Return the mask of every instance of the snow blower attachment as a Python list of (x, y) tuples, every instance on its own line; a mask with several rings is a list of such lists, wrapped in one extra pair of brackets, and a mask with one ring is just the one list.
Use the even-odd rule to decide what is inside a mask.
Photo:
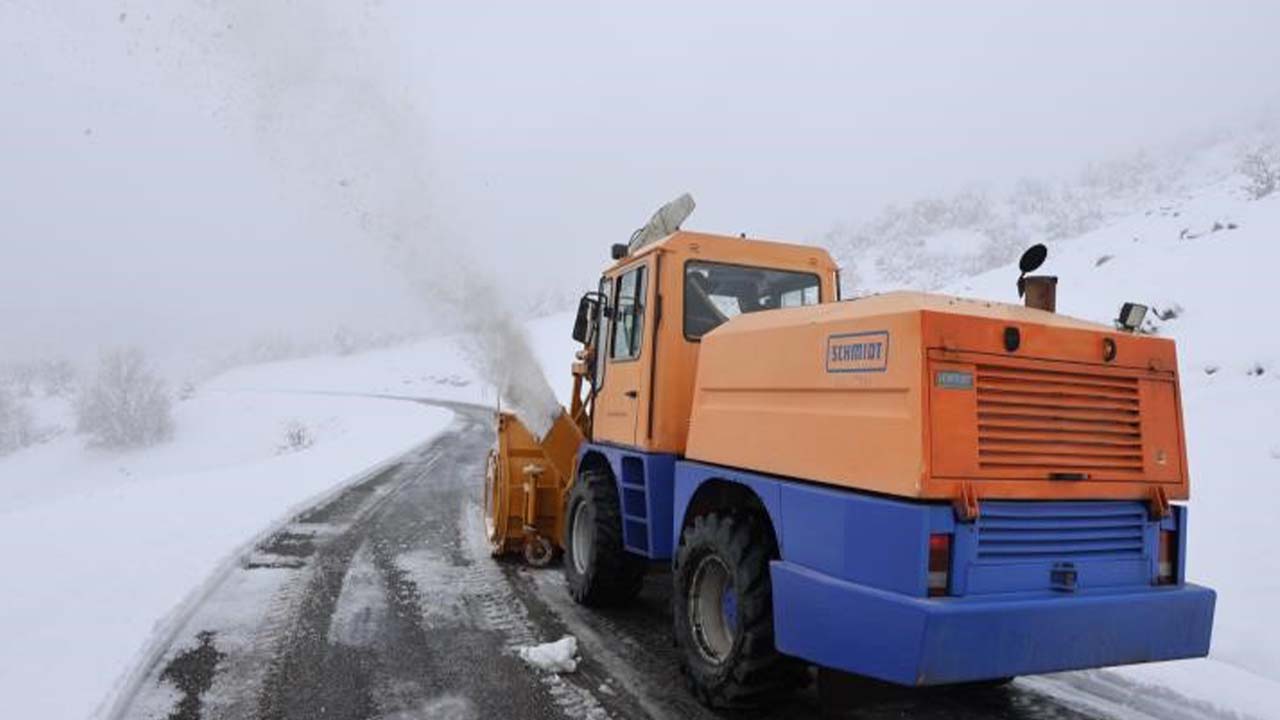
[(493, 556), (521, 552), (530, 565), (541, 567), (553, 560), (562, 532), (562, 499), (570, 482), (576, 451), (584, 439), (582, 429), (563, 411), (540, 442), (513, 413), (499, 412), (497, 418), (497, 443), (488, 456), (485, 499), (486, 527)]
[(571, 367), (573, 379), (571, 408), (562, 409), (543, 438), (538, 439), (514, 413), (498, 411), (496, 419), (497, 439), (488, 456), (485, 490), (485, 511), (486, 527), (492, 553), (495, 557), (520, 551), (529, 564), (539, 567), (549, 564), (560, 550), (563, 536), (565, 500), (572, 483), (578, 451), (587, 439), (596, 390), (590, 383), (590, 372), (596, 361), (596, 346), (606, 301), (601, 293), (588, 293), (581, 299), (572, 333), (573, 339), (583, 344)]

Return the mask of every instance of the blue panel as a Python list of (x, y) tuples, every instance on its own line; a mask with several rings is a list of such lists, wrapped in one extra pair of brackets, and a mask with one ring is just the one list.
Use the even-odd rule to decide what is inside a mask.
[(787, 548), (782, 559), (846, 580), (886, 590), (921, 596), (926, 595), (928, 539), (931, 529), (946, 531), (953, 515), (950, 506), (929, 505), (890, 500), (848, 491), (788, 482), (781, 484), (782, 531), (787, 537)]
[[(951, 506), (891, 499), (693, 462), (676, 461), (671, 541), (674, 545), (688, 504), (703, 482), (720, 480), (747, 486), (761, 499), (779, 536), (781, 559), (772, 563), (776, 644), (780, 650), (814, 663), (903, 684), (940, 684), (1136, 662), (1204, 656), (1208, 651), (1215, 597), (1212, 591), (1192, 585), (1153, 587), (1151, 559), (1159, 527), (1177, 527), (1185, 543), (1186, 510), (1179, 507), (1162, 523), (1148, 520), (1144, 504), (1133, 502), (984, 502), (978, 522), (956, 522)], [(929, 534), (952, 533), (951, 598), (925, 598)], [(1053, 571), (1073, 571), (1073, 592)]]
[(1092, 561), (1078, 560), (1058, 561), (1040, 561), (1002, 564), (974, 563), (967, 567), (967, 585), (961, 593), (959, 583), (953, 584), (953, 595), (975, 595), (1047, 590), (1053, 586), (1052, 572), (1060, 566), (1075, 571), (1075, 586), (1081, 591), (1097, 589), (1146, 586), (1151, 584), (1151, 565), (1145, 558), (1136, 559)]
[(636, 488), (623, 485), (622, 490), (622, 510), (624, 515), (638, 519), (647, 522), (648, 512), (646, 501), (646, 495), (643, 488)]
[(672, 533), (676, 541), (688, 502), (702, 483), (713, 478), (741, 484), (751, 488), (764, 504), (777, 533), (782, 559), (840, 578), (884, 589), (921, 596), (926, 594), (928, 537), (931, 532), (951, 532), (955, 525), (951, 505), (918, 503), (887, 499), (847, 490), (802, 483), (755, 473), (679, 460), (676, 472), (676, 523)]
[(647, 556), (649, 551), (648, 534), (649, 526), (646, 522), (630, 517), (623, 517), (623, 525), (624, 547), (631, 552)]
[(784, 561), (776, 561), (771, 566), (773, 593), (775, 643), (779, 651), (825, 667), (844, 670), (909, 685), (919, 665), (918, 655), (925, 629), (925, 618), (911, 603), (921, 601), (841, 581)]
[(676, 458), (670, 454), (653, 454), (647, 456), (646, 487), (649, 523), (648, 530), (648, 557), (655, 560), (672, 558), (673, 547), (668, 529), (672, 525), (674, 481)]
[(620, 459), (621, 471), (618, 475), (619, 480), (624, 485), (640, 486), (641, 488), (645, 483), (645, 476), (644, 461), (639, 457), (634, 456), (622, 455)]
[(763, 504), (778, 535), (778, 542), (785, 556), (785, 538), (782, 534), (779, 497), (781, 482), (763, 475), (695, 462), (680, 460), (675, 463), (675, 482), (670, 531), (670, 547), (677, 547), (683, 521), (688, 505), (699, 487), (708, 480), (723, 480), (743, 485), (751, 489)]
[(1154, 578), (1159, 523), (1149, 520), (1146, 504), (1134, 501), (993, 501), (981, 503), (978, 521), (958, 524), (955, 537), (951, 589), (952, 595), (974, 595), (1046, 590), (1053, 586), (1052, 575), (1059, 568), (1069, 569), (1075, 576), (1075, 587), (1081, 591), (1106, 588), (1149, 586)]
[(1215, 598), (1213, 591), (1193, 585), (1073, 594), (1038, 593), (999, 597), (933, 600), (910, 597), (836, 579), (782, 560), (772, 564), (776, 645), (783, 652), (828, 667), (908, 685), (942, 684), (1128, 663), (1204, 656), (1208, 652)]
[(1060, 559), (1090, 558), (1125, 559), (1145, 557), (1146, 506), (1139, 502), (1084, 501), (1080, 502), (988, 502), (982, 503), (977, 524), (978, 534), (977, 559), (995, 562), (1018, 562), (1043, 558)]
[(666, 559), (671, 557), (672, 546), (668, 532), (672, 521), (675, 455), (662, 453), (648, 453), (625, 447), (598, 443), (584, 443), (579, 452), (579, 467), (583, 456), (589, 453), (599, 453), (608, 461), (616, 482), (623, 515), (623, 544), (627, 550), (651, 559)]

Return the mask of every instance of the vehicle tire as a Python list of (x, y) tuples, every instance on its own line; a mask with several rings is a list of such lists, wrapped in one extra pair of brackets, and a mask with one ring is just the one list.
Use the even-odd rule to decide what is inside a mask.
[(776, 544), (771, 532), (755, 514), (714, 513), (697, 518), (683, 533), (674, 571), (673, 618), (676, 642), (681, 651), (683, 669), (694, 693), (703, 703), (716, 708), (750, 708), (773, 701), (802, 685), (808, 675), (804, 664), (777, 652), (774, 642), (772, 595), (769, 561), (776, 556)]
[(648, 560), (623, 549), (620, 505), (616, 485), (608, 471), (584, 470), (573, 485), (567, 502), (564, 547), (564, 570), (569, 592), (576, 602), (587, 606), (600, 607), (620, 604), (630, 600), (639, 592)]

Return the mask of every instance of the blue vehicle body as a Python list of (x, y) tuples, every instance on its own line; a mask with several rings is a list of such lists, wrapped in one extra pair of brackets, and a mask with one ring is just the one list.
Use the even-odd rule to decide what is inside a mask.
[[(1184, 582), (1187, 509), (1176, 505), (1165, 519), (1150, 519), (1145, 503), (1129, 501), (983, 502), (975, 522), (960, 522), (949, 504), (907, 501), (686, 460), (670, 454), (650, 454), (619, 446), (589, 443), (580, 450), (578, 464), (607, 463), (617, 481), (627, 550), (654, 560), (673, 558), (689, 509), (704, 488), (728, 484), (749, 490), (768, 514), (781, 555), (771, 563), (775, 641), (779, 651), (817, 664), (905, 685), (945, 684), (1082, 668), (1202, 656), (1208, 654), (1215, 600), (1214, 591)], [(936, 534), (950, 535), (950, 566), (946, 596), (928, 596), (929, 539)], [(1156, 585), (1160, 531), (1177, 532), (1176, 582)]]

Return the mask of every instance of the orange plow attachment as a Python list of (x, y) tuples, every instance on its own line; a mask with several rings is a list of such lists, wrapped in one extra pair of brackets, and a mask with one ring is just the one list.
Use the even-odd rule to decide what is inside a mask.
[(560, 549), (563, 529), (563, 500), (572, 479), (577, 451), (584, 438), (581, 430), (568, 414), (562, 412), (541, 442), (511, 413), (499, 412), (497, 418), (497, 443), (488, 456), (485, 489), (485, 516), (488, 538), (493, 556), (521, 552), (530, 565), (543, 566), (549, 563)]

